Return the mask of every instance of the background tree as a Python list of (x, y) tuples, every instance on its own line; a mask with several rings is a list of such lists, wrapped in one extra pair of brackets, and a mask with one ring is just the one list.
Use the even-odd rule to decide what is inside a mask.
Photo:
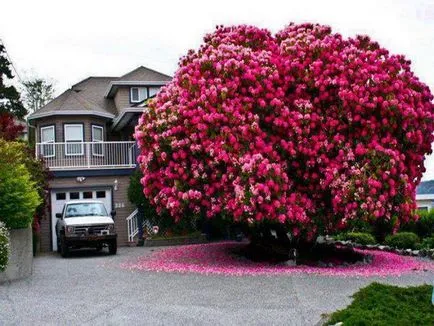
[(17, 122), (10, 113), (4, 112), (0, 114), (0, 138), (2, 138), (6, 140), (14, 140), (18, 139), (24, 129), (24, 126), (17, 123)]
[(251, 26), (219, 27), (214, 33), (207, 35), (198, 51), (191, 51), (180, 60), (179, 68), (171, 82), (163, 88), (140, 119), (135, 135), (141, 150), (139, 161), (143, 174), (141, 181), (146, 195), (159, 213), (167, 212), (177, 221), (192, 215), (223, 216), (230, 220), (246, 222), (253, 227), (274, 223), (290, 232), (294, 238), (312, 243), (316, 235), (344, 230), (359, 222), (381, 225), (380, 221), (396, 229), (403, 223), (416, 219), (415, 191), (424, 171), (424, 156), (431, 152), (434, 127), (434, 107), (430, 90), (411, 72), (410, 63), (403, 55), (393, 55), (366, 36), (345, 39), (327, 26), (308, 24), (296, 25), (292, 24), (274, 36), (267, 30)]
[(23, 119), (27, 112), (20, 99), (20, 95), (16, 88), (12, 85), (8, 86), (5, 84), (6, 80), (10, 80), (14, 77), (11, 70), (11, 64), (7, 58), (4, 46), (0, 42), (0, 113), (8, 113), (19, 119)]
[(53, 83), (49, 81), (39, 77), (34, 77), (22, 82), (24, 89), (24, 101), (28, 109), (32, 112), (37, 111), (52, 99), (53, 99), (54, 89)]

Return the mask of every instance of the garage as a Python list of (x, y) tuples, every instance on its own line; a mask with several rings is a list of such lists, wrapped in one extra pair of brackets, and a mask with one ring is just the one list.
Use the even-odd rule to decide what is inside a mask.
[(64, 205), (67, 201), (74, 200), (97, 200), (103, 202), (108, 213), (112, 210), (112, 192), (111, 188), (97, 188), (91, 187), (93, 188), (69, 189), (56, 189), (51, 191), (51, 222), (52, 244), (53, 251), (57, 251), (57, 238), (55, 230), (55, 226), (57, 221), (56, 217), (56, 213), (61, 213)]

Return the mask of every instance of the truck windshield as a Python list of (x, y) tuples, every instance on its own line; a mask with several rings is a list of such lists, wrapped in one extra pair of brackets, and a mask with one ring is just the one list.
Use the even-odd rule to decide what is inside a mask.
[(65, 214), (65, 218), (79, 217), (88, 216), (107, 216), (107, 212), (103, 204), (101, 203), (73, 203), (67, 205)]

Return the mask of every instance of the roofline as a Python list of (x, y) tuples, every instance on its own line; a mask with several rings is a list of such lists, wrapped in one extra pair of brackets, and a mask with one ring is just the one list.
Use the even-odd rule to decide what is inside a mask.
[(45, 117), (60, 115), (93, 115), (107, 118), (112, 119), (116, 116), (115, 115), (111, 113), (92, 110), (85, 111), (83, 110), (57, 110), (59, 111), (54, 111), (38, 113), (31, 114), (27, 119), (28, 120), (32, 120)]
[(120, 77), (119, 76), (120, 80), (126, 76), (142, 68), (159, 74), (167, 77), (171, 79), (173, 77), (166, 74), (151, 68), (147, 67), (143, 66), (145, 65), (140, 65), (140, 66), (128, 72)]
[(78, 85), (93, 78), (94, 79), (110, 79), (115, 80), (120, 77), (106, 76), (89, 76), (78, 82), (74, 84), (69, 88), (72, 89)]
[(169, 81), (124, 81), (120, 80), (120, 81), (111, 81), (105, 93), (104, 97), (107, 98), (110, 96), (115, 95), (112, 93), (112, 89), (118, 86), (162, 86), (166, 85)]
[(125, 115), (125, 114), (130, 113), (143, 113), (146, 109), (146, 107), (127, 107), (129, 108), (124, 108), (119, 115), (114, 118), (113, 121), (111, 128), (115, 130), (117, 126)]

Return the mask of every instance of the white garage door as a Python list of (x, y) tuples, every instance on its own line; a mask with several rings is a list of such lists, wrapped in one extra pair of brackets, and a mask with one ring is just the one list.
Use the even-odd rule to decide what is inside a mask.
[(64, 205), (66, 201), (72, 200), (87, 199), (92, 200), (90, 199), (98, 200), (103, 202), (106, 208), (108, 213), (112, 210), (112, 197), (111, 188), (86, 188), (88, 189), (52, 190), (51, 193), (51, 205), (52, 209), (51, 213), (52, 233), (52, 237), (53, 251), (57, 251), (57, 239), (55, 226), (57, 221), (56, 217), (56, 213), (61, 213)]

